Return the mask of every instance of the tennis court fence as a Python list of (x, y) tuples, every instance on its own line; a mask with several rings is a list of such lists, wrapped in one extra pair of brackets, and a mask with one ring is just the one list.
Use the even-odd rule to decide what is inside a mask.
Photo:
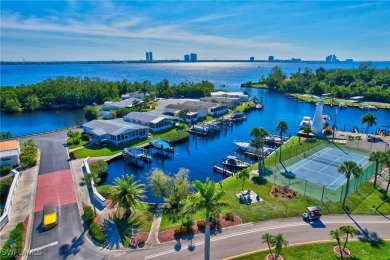
[[(330, 189), (325, 186), (313, 183), (309, 181), (285, 174), (285, 170), (290, 166), (319, 151), (324, 148), (331, 146), (332, 144), (327, 143), (312, 148), (304, 152), (284, 161), (281, 163), (277, 162), (270, 167), (269, 166), (263, 176), (275, 185), (286, 186), (290, 189), (312, 198), (326, 202), (328, 201), (333, 202), (341, 202), (346, 194), (348, 195), (355, 191), (359, 186), (372, 176), (375, 172), (375, 163), (369, 162), (364, 166), (361, 174), (356, 178), (352, 176), (350, 180), (349, 190), (347, 192), (345, 183), (335, 190)], [(368, 155), (368, 153), (366, 152), (348, 147), (341, 147), (345, 151), (357, 153), (364, 155)]]

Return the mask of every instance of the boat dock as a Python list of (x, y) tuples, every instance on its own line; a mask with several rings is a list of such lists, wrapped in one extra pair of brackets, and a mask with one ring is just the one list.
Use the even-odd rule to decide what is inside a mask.
[(157, 149), (160, 154), (171, 155), (169, 154), (174, 154), (174, 148), (167, 142), (161, 139), (157, 139), (149, 142), (150, 148), (153, 149)]
[(213, 171), (220, 174), (225, 175), (230, 175), (230, 176), (234, 175), (234, 172), (228, 170), (224, 167), (219, 167), (221, 166), (214, 165), (213, 167)]

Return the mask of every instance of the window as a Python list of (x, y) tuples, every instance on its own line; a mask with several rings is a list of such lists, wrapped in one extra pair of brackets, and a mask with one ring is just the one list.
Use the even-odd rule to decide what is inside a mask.
[(9, 157), (5, 158), (2, 158), (1, 161), (10, 161), (12, 159)]

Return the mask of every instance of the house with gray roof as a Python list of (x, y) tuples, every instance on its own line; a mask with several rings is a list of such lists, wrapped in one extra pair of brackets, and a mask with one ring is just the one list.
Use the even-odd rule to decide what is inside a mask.
[(177, 117), (179, 117), (179, 112), (183, 110), (188, 110), (188, 111), (185, 117), (185, 121), (189, 123), (197, 122), (199, 120), (205, 119), (207, 116), (207, 108), (205, 107), (198, 107), (189, 105), (181, 104), (170, 104), (159, 110), (164, 114), (167, 115), (171, 115)]
[(149, 128), (151, 132), (155, 133), (164, 130), (172, 128), (177, 117), (166, 115), (156, 113), (146, 112), (130, 112), (130, 113), (124, 116), (123, 119), (127, 122), (128, 122), (148, 127)]
[(216, 92), (212, 92), (210, 93), (211, 97), (222, 97), (235, 98), (239, 98), (243, 101), (248, 101), (249, 98), (250, 97), (242, 92), (230, 92), (218, 91)]
[(142, 99), (134, 98), (130, 98), (128, 99), (123, 100), (116, 102), (114, 102), (108, 101), (103, 104), (102, 109), (105, 111), (117, 110), (123, 108), (130, 108), (134, 106), (134, 105), (138, 103), (139, 105), (143, 103), (143, 101)]
[(230, 107), (234, 107), (238, 106), (241, 101), (241, 99), (240, 98), (236, 98), (220, 97), (204, 97), (200, 99), (200, 100), (204, 102), (208, 102), (215, 103), (226, 104)]
[(226, 104), (215, 103), (198, 101), (186, 101), (182, 104), (185, 105), (201, 108), (201, 107), (205, 107), (207, 110), (207, 112), (209, 115), (216, 116), (222, 115), (227, 113), (228, 111), (228, 105)]
[(83, 131), (91, 136), (91, 142), (98, 145), (109, 142), (116, 145), (120, 145), (124, 143), (135, 141), (142, 139), (147, 138), (149, 134), (149, 128), (145, 126), (124, 121), (123, 119), (115, 119), (111, 120), (93, 120), (87, 123), (83, 124)]

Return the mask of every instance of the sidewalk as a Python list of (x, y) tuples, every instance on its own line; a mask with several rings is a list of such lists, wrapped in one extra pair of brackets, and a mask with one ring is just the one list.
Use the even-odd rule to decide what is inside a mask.
[[(105, 248), (110, 250), (113, 249), (124, 249), (120, 236), (113, 219), (111, 211), (107, 207), (101, 210), (96, 206), (96, 212), (99, 217), (106, 235), (106, 242)], [(77, 159), (71, 161), (71, 170), (73, 174), (75, 184), (76, 192), (76, 197), (78, 202), (79, 210), (81, 217), (84, 213), (82, 207), (83, 204), (93, 207), (91, 200), (90, 193), (86, 185), (82, 186), (79, 185), (84, 175), (83, 170), (83, 163), (84, 159)], [(107, 159), (103, 157), (99, 159)]]
[(9, 236), (11, 231), (15, 228), (18, 223), (25, 221), (26, 218), (29, 217), (28, 224), (25, 241), (25, 250), (29, 249), (32, 227), (34, 211), (33, 209), (35, 200), (36, 188), (38, 176), (39, 166), (40, 151), (38, 149), (38, 158), (37, 165), (31, 168), (21, 171), (20, 170), (21, 176), (19, 180), (14, 197), (11, 209), (9, 216), (9, 221), (0, 232), (0, 249), (7, 240)]

